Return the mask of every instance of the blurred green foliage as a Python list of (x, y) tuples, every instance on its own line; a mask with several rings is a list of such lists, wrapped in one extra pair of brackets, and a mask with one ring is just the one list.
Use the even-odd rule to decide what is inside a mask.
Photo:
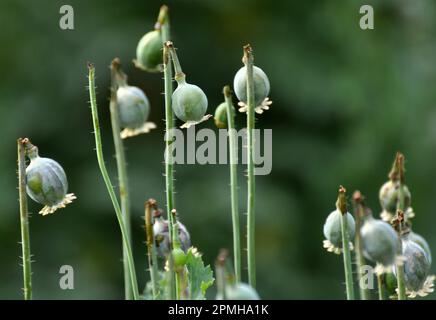
[[(343, 184), (350, 191), (360, 189), (375, 212), (379, 212), (378, 189), (387, 177), (395, 152), (399, 149), (406, 154), (407, 178), (417, 216), (414, 222), (414, 230), (426, 237), (432, 248), (436, 247), (434, 195), (436, 191), (434, 151), (436, 144), (436, 62), (436, 3), (430, 0), (342, 1), (247, 1), (180, 0), (166, 2), (170, 6), (173, 38), (189, 81), (202, 87), (208, 96), (210, 114), (222, 99), (221, 91), (241, 65), (242, 45), (250, 42), (254, 47), (256, 64), (266, 71), (271, 81), (273, 108), (258, 119), (257, 127), (273, 129), (273, 169), (270, 175), (257, 177), (257, 244), (258, 288), (262, 298), (301, 299), (344, 299), (342, 260), (322, 249), (322, 226), (327, 215), (334, 207), (338, 185)], [(59, 28), (59, 9), (66, 1), (38, 1), (2, 0), (0, 4), (0, 62), (3, 75), (0, 79), (0, 117), (1, 121), (0, 194), (0, 299), (21, 298), (22, 277), (20, 259), (16, 166), (16, 138), (26, 136), (39, 146), (42, 155), (54, 158), (63, 165), (69, 178), (70, 189), (79, 199), (54, 215), (43, 218), (37, 214), (41, 206), (29, 200), (33, 262), (34, 298), (80, 299), (124, 298), (120, 235), (114, 212), (97, 167), (86, 83), (86, 61), (96, 64), (99, 106), (106, 159), (116, 184), (116, 172), (108, 109), (109, 63), (116, 56), (120, 57), (131, 84), (144, 88), (152, 104), (151, 120), (158, 124), (158, 130), (126, 141), (133, 206), (133, 237), (137, 271), (142, 288), (147, 278), (143, 223), (143, 201), (152, 196), (164, 207), (163, 148), (163, 83), (160, 74), (145, 74), (132, 66), (136, 45), (141, 36), (153, 27), (161, 3), (157, 1), (67, 1), (75, 11), (75, 31), (64, 31)], [(183, 221), (189, 228), (193, 242), (204, 254), (205, 261), (212, 264), (220, 247), (232, 248), (228, 167), (223, 165), (181, 165), (176, 167), (176, 205)], [(359, 27), (359, 6), (372, 3), (375, 10), (375, 31), (362, 31)], [(59, 267), (65, 263), (75, 268), (75, 290), (64, 291), (59, 288)], [(241, 165), (241, 211), (245, 210), (245, 182)], [(238, 124), (243, 127), (244, 117), (239, 113)], [(213, 121), (200, 126), (213, 127)]]

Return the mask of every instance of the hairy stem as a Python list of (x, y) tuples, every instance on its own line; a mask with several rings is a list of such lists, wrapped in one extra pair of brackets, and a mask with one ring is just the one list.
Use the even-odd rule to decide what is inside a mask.
[(359, 288), (360, 296), (361, 300), (369, 300), (370, 296), (369, 289), (361, 285), (361, 280), (364, 275), (363, 268), (366, 264), (365, 259), (363, 255), (362, 243), (361, 238), (361, 234), (360, 230), (362, 225), (362, 218), (365, 214), (364, 212), (363, 197), (359, 191), (357, 191), (353, 194), (353, 198), (355, 206), (355, 211), (354, 209), (355, 215), (356, 226), (355, 237), (355, 252), (358, 272), (357, 270), (357, 283), (359, 284)]
[(25, 144), (28, 140), (27, 138), (23, 139), (19, 138), (17, 142), (18, 154), (18, 182), (20, 215), (21, 235), (22, 256), (23, 270), (23, 282), (24, 300), (31, 300), (32, 298), (31, 260), (29, 227), (28, 212), (26, 189), (26, 174), (25, 151)]
[(235, 112), (232, 100), (231, 90), (229, 86), (225, 86), (223, 90), (225, 101), (227, 105), (228, 132), (229, 134), (230, 164), (230, 176), (231, 198), (232, 224), (233, 226), (233, 244), (234, 264), (235, 276), (237, 282), (241, 281), (241, 262), (240, 237), (239, 214), (238, 194), (237, 167), (238, 160), (237, 147), (237, 140), (234, 122)]
[(255, 248), (255, 186), (254, 163), (254, 140), (255, 118), (255, 103), (254, 90), (253, 67), (254, 58), (253, 57), (251, 45), (245, 45), (244, 50), (243, 61), (247, 70), (247, 183), (248, 187), (247, 206), (247, 259), (249, 284), (254, 288), (256, 287), (256, 271)]
[(157, 299), (158, 295), (158, 289), (157, 282), (158, 278), (157, 259), (156, 248), (154, 238), (153, 229), (152, 212), (152, 208), (156, 210), (156, 201), (153, 199), (149, 199), (145, 204), (145, 225), (146, 229), (147, 249), (148, 262), (149, 266), (150, 277), (152, 285), (152, 289), (153, 299)]
[(128, 231), (124, 223), (123, 215), (105, 165), (104, 160), (101, 138), (95, 90), (95, 69), (93, 65), (88, 63), (89, 74), (88, 78), (89, 82), (89, 91), (92, 115), (96, 148), (97, 159), (101, 173), (114, 208), (120, 228), (124, 245), (126, 249), (128, 266), (130, 274), (131, 284), (133, 292), (133, 299), (139, 299), (139, 295), (136, 275), (131, 247), (129, 241)]
[[(123, 219), (126, 229), (129, 243), (131, 244), (131, 231), (130, 208), (130, 199), (129, 195), (127, 171), (125, 152), (122, 140), (120, 134), (120, 127), (119, 112), (117, 102), (117, 90), (121, 82), (125, 82), (126, 78), (120, 69), (120, 62), (118, 57), (111, 62), (111, 86), (110, 109), (111, 123), (114, 143), (118, 174), (119, 186), (119, 190), (121, 209), (123, 215)], [(123, 265), (124, 273), (125, 297), (128, 301), (132, 299), (133, 295), (130, 276), (127, 259), (127, 251), (125, 245), (123, 245)]]
[(346, 202), (345, 194), (346, 190), (341, 186), (339, 190), (339, 194), (337, 203), (337, 207), (341, 214), (341, 225), (342, 245), (344, 266), (347, 300), (355, 300), (354, 291), (354, 285), (353, 280), (351, 258), (350, 249), (349, 242), (350, 242), (348, 230), (348, 224)]
[[(172, 147), (173, 139), (172, 132), (174, 125), (174, 117), (172, 107), (172, 95), (173, 91), (172, 80), (172, 70), (170, 60), (170, 55), (168, 47), (165, 44), (163, 48), (164, 76), (165, 100), (165, 122), (166, 126), (165, 143), (165, 167), (167, 214), (169, 224), (170, 250), (172, 249), (173, 238), (174, 236), (172, 228), (173, 224), (173, 217), (171, 212), (174, 208), (173, 163), (173, 156)], [(174, 272), (171, 272), (170, 277), (171, 288), (170, 291), (170, 299), (175, 299), (176, 291), (175, 284), (176, 284)]]

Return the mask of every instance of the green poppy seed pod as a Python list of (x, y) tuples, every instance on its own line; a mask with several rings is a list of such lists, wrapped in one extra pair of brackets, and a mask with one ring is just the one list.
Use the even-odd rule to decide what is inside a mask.
[(26, 170), (26, 186), (27, 194), (35, 201), (46, 206), (38, 213), (45, 215), (55, 212), (58, 209), (64, 207), (69, 203), (76, 198), (73, 194), (67, 194), (68, 184), (66, 175), (60, 164), (54, 160), (47, 158), (39, 157), (38, 152), (36, 147), (32, 146), (32, 149), (28, 150), (28, 155), (31, 161)]
[(180, 248), (175, 248), (172, 250), (172, 254), (174, 266), (177, 271), (178, 271), (182, 268), (183, 268), (186, 263), (187, 257), (186, 253)]
[[(156, 247), (158, 255), (162, 257), (167, 257), (170, 251), (170, 242), (168, 225), (168, 221), (163, 219), (162, 217), (156, 217), (153, 226), (153, 232), (155, 239)], [(186, 253), (191, 245), (190, 235), (188, 231), (184, 225), (178, 221), (178, 227), (179, 237), (181, 249)]]
[(160, 30), (154, 30), (145, 34), (140, 40), (137, 46), (136, 53), (136, 59), (135, 63), (137, 67), (149, 72), (156, 72), (160, 71), (163, 59), (162, 46), (162, 39)]
[[(270, 83), (268, 78), (264, 71), (258, 67), (254, 66), (253, 67), (254, 93), (255, 97), (255, 105), (257, 106), (261, 105), (265, 98), (267, 98), (270, 91)], [(239, 69), (234, 78), (234, 91), (238, 99), (243, 102), (247, 104), (247, 70), (245, 66)]]
[(379, 263), (385, 267), (393, 265), (397, 254), (398, 246), (398, 235), (390, 225), (384, 221), (375, 219), (371, 216), (367, 216), (361, 228), (361, 235), (363, 252), (366, 257), (372, 261)]
[(402, 186), (404, 195), (404, 204), (406, 209), (410, 207), (411, 203), (411, 194), (407, 186), (398, 182), (399, 181), (394, 181), (390, 180), (383, 185), (380, 190), (379, 194), (379, 198), (381, 206), (384, 210), (391, 214), (395, 214), (397, 209), (397, 205), (399, 197), (399, 191), (400, 185)]
[(402, 239), (402, 248), (403, 246), (402, 254), (405, 260), (404, 263), (404, 272), (406, 288), (409, 292), (419, 292), (423, 287), (429, 273), (430, 269), (430, 262), (423, 248), (414, 242), (409, 239), (408, 235), (404, 235)]
[(409, 234), (409, 240), (417, 244), (424, 250), (427, 255), (428, 261), (429, 259), (430, 264), (432, 263), (432, 259), (431, 250), (429, 245), (425, 239), (420, 235), (412, 231)]
[(239, 283), (234, 284), (232, 285), (226, 286), (225, 290), (226, 296), (226, 300), (260, 300), (260, 298), (256, 290), (248, 284), (239, 282)]
[(172, 108), (176, 116), (181, 120), (185, 122), (198, 122), (202, 120), (207, 110), (208, 102), (207, 98), (205, 94), (202, 89), (195, 85), (189, 84), (184, 81), (180, 81), (178, 85), (172, 96)]
[(215, 124), (218, 128), (222, 129), (227, 127), (227, 103), (223, 102), (217, 107), (215, 112), (214, 117)]
[(119, 110), (120, 126), (123, 128), (128, 128), (133, 129), (138, 128), (144, 125), (148, 118), (150, 110), (150, 105), (148, 99), (142, 90), (137, 87), (125, 85), (126, 86), (120, 86), (117, 91), (117, 102)]
[[(334, 210), (336, 211), (331, 212), (327, 218), (324, 225), (323, 230), (324, 235), (328, 242), (324, 244), (328, 251), (331, 251), (336, 253), (340, 253), (340, 248), (342, 248), (342, 242), (341, 223), (342, 213), (338, 210)], [(354, 238), (355, 232), (355, 221), (352, 215), (348, 212), (346, 213), (347, 221), (347, 230), (350, 240)]]

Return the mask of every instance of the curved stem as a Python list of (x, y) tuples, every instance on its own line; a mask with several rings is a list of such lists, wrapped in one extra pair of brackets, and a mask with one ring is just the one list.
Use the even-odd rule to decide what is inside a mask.
[(238, 196), (237, 165), (238, 161), (237, 146), (237, 140), (234, 122), (235, 112), (232, 100), (231, 90), (229, 86), (225, 86), (223, 90), (225, 101), (227, 105), (228, 135), (229, 134), (230, 164), (230, 175), (231, 197), (232, 224), (233, 226), (233, 242), (234, 264), (235, 275), (237, 283), (241, 281), (241, 263), (240, 240), (239, 211)]
[(254, 163), (254, 140), (255, 118), (255, 106), (253, 68), (253, 57), (251, 45), (246, 45), (244, 48), (244, 52), (243, 61), (247, 70), (247, 182), (248, 186), (247, 207), (247, 243), (248, 275), (249, 283), (254, 289), (256, 286), (256, 275), (255, 252), (255, 186)]
[[(110, 109), (111, 123), (114, 143), (118, 174), (119, 186), (119, 190), (121, 209), (123, 215), (123, 219), (126, 229), (129, 242), (131, 246), (131, 231), (130, 208), (130, 200), (128, 186), (128, 181), (126, 161), (124, 146), (120, 134), (121, 129), (120, 126), (119, 115), (117, 101), (117, 90), (121, 81), (121, 83), (125, 82), (125, 76), (120, 69), (120, 62), (118, 57), (111, 62), (111, 86)], [(127, 259), (127, 251), (125, 245), (123, 245), (123, 266), (124, 272), (125, 298), (130, 301), (133, 297)]]
[(126, 249), (128, 265), (130, 274), (131, 284), (133, 292), (133, 297), (135, 300), (139, 299), (139, 295), (134, 262), (127, 229), (124, 223), (123, 215), (107, 171), (104, 161), (98, 115), (95, 88), (95, 69), (92, 64), (88, 64), (89, 74), (89, 91), (95, 138), (97, 158), (100, 170), (108, 192), (112, 202), (120, 228), (124, 245)]
[(24, 144), (29, 140), (27, 138), (23, 139), (19, 138), (17, 142), (18, 160), (18, 177), (19, 187), (18, 185), (19, 195), (20, 218), (21, 232), (22, 260), (23, 266), (23, 282), (24, 300), (31, 300), (32, 298), (31, 260), (29, 226), (28, 213), (26, 189), (26, 173), (25, 152), (25, 148)]
[(350, 242), (348, 230), (348, 223), (347, 214), (345, 193), (345, 189), (341, 186), (339, 190), (339, 194), (337, 203), (337, 207), (341, 214), (341, 225), (342, 245), (343, 255), (344, 267), (346, 286), (347, 300), (354, 300), (354, 288), (352, 272), (352, 268), (350, 251), (349, 242)]
[(169, 52), (170, 52), (174, 67), (175, 73), (175, 80), (179, 83), (184, 83), (185, 81), (185, 74), (183, 73), (179, 59), (173, 44), (171, 41), (167, 41), (166, 43), (165, 41), (165, 46), (168, 47)]
[(153, 299), (157, 299), (158, 295), (158, 287), (157, 282), (158, 278), (157, 261), (156, 248), (154, 239), (153, 228), (152, 214), (151, 212), (152, 208), (156, 209), (156, 201), (153, 199), (149, 199), (145, 204), (145, 224), (146, 228), (147, 250), (148, 261), (149, 267), (150, 277), (152, 285), (152, 289)]
[(369, 300), (370, 296), (369, 289), (361, 285), (361, 280), (364, 275), (363, 268), (366, 264), (365, 259), (363, 255), (362, 243), (361, 238), (361, 234), (360, 230), (362, 225), (362, 218), (364, 215), (363, 197), (359, 191), (357, 191), (353, 194), (353, 198), (355, 206), (355, 211), (354, 209), (355, 215), (356, 226), (355, 237), (355, 252), (358, 271), (357, 272), (357, 280), (358, 280), (360, 296), (361, 300)]

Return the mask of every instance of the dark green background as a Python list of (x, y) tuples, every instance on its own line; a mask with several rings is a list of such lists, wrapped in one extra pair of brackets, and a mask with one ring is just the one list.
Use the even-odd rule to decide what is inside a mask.
[[(273, 169), (270, 175), (257, 177), (257, 257), (259, 294), (264, 298), (303, 299), (344, 298), (342, 259), (322, 249), (322, 226), (327, 215), (334, 207), (338, 185), (343, 184), (349, 191), (361, 189), (375, 213), (380, 212), (377, 197), (397, 150), (404, 151), (407, 161), (407, 182), (412, 192), (415, 212), (414, 229), (426, 237), (433, 249), (436, 244), (435, 217), (436, 73), (436, 3), (430, 0), (342, 1), (170, 1), (173, 38), (189, 81), (202, 87), (208, 96), (210, 113), (221, 101), (222, 86), (231, 82), (241, 64), (242, 46), (249, 42), (254, 46), (256, 63), (269, 75), (273, 108), (258, 119), (257, 127), (273, 129)], [(116, 184), (116, 171), (108, 110), (109, 64), (112, 58), (120, 56), (131, 84), (144, 89), (152, 103), (151, 120), (158, 124), (158, 130), (126, 141), (133, 206), (133, 239), (137, 271), (141, 288), (147, 279), (143, 224), (143, 201), (152, 196), (164, 207), (163, 124), (162, 74), (145, 74), (132, 66), (136, 45), (141, 36), (153, 27), (161, 3), (157, 1), (32, 1), (2, 0), (0, 6), (0, 117), (1, 121), (0, 194), (0, 299), (21, 299), (20, 237), (16, 169), (16, 138), (27, 135), (40, 149), (40, 153), (61, 162), (69, 176), (70, 190), (79, 197), (73, 204), (51, 216), (42, 217), (37, 214), (41, 206), (29, 200), (31, 213), (31, 247), (35, 262), (33, 266), (34, 298), (85, 299), (124, 298), (120, 235), (114, 212), (97, 166), (87, 90), (86, 61), (96, 64), (99, 108), (106, 161)], [(219, 249), (231, 246), (231, 230), (228, 167), (223, 165), (181, 165), (176, 168), (177, 209), (191, 233), (192, 241), (204, 254), (205, 261), (212, 264)], [(375, 11), (375, 31), (362, 31), (359, 27), (359, 6), (373, 3)], [(67, 3), (75, 9), (75, 31), (64, 31), (59, 28), (59, 7)], [(65, 264), (73, 265), (75, 272), (75, 290), (59, 290), (59, 267)], [(245, 210), (246, 185), (241, 165), (241, 211)], [(239, 113), (237, 122), (242, 126), (245, 117)], [(213, 121), (199, 126), (213, 128)]]

